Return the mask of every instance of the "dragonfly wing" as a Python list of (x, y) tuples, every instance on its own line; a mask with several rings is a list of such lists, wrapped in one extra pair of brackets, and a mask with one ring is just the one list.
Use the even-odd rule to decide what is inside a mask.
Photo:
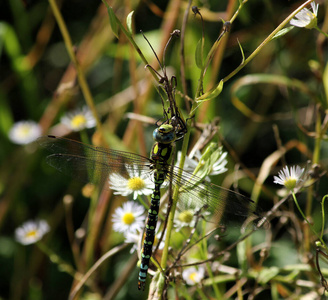
[(116, 173), (124, 178), (128, 179), (131, 173), (146, 174), (150, 173), (150, 169), (151, 161), (147, 158), (139, 155), (126, 152), (113, 150), (105, 148), (84, 144), (77, 141), (59, 137), (47, 136), (38, 139), (38, 143), (44, 148), (53, 153), (47, 157), (47, 162), (52, 166), (62, 172), (70, 175), (73, 177), (85, 182), (91, 182), (95, 184), (103, 184), (107, 182), (110, 174)]
[(258, 220), (258, 215), (256, 211), (256, 204), (251, 199), (233, 191), (224, 188), (203, 180), (200, 178), (188, 172), (184, 171), (180, 177), (176, 174), (181, 170), (177, 167), (173, 167), (173, 172), (169, 172), (169, 177), (171, 173), (173, 185), (179, 185), (180, 189), (178, 207), (181, 209), (192, 208), (196, 211), (205, 205), (206, 210), (212, 214), (221, 221), (227, 222), (233, 218), (235, 221), (245, 221), (250, 217)]

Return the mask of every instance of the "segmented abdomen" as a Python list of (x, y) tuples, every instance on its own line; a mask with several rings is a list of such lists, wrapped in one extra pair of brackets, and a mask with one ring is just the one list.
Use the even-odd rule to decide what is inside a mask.
[(152, 249), (155, 237), (155, 233), (158, 217), (159, 208), (160, 202), (160, 190), (161, 186), (164, 181), (166, 175), (164, 172), (155, 170), (154, 175), (155, 187), (152, 195), (151, 196), (151, 202), (150, 207), (148, 211), (148, 215), (145, 233), (145, 238), (141, 255), (141, 263), (138, 281), (138, 286), (139, 290), (144, 288), (149, 266), (150, 259), (152, 254)]
[[(149, 208), (145, 234), (146, 234), (141, 255), (141, 263), (139, 275), (138, 280), (138, 289), (144, 289), (149, 266), (150, 259), (152, 254), (152, 248), (154, 243), (156, 226), (158, 218), (159, 207), (160, 203), (160, 189), (166, 177), (167, 171), (165, 166), (170, 163), (172, 154), (172, 144), (168, 143), (158, 142), (163, 140), (168, 141), (162, 137), (164, 136), (159, 134), (158, 130), (155, 135), (158, 141), (153, 145), (151, 153), (151, 159), (153, 163), (154, 175), (154, 181), (155, 185), (153, 193), (151, 197), (151, 204)], [(167, 132), (171, 138), (175, 136), (170, 135), (171, 131)], [(163, 138), (161, 140), (159, 136)]]

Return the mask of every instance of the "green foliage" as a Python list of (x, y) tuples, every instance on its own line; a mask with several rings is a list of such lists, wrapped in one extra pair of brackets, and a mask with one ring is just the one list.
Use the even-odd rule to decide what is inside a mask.
[[(33, 2), (26, 9), (21, 1), (11, 1), (2, 6), (4, 18), (0, 23), (1, 82), (0, 87), (0, 277), (0, 299), (66, 299), (83, 278), (77, 299), (148, 299), (148, 293), (137, 291), (137, 251), (130, 253), (131, 245), (124, 245), (124, 236), (113, 229), (112, 214), (128, 198), (100, 189), (82, 190), (78, 181), (52, 170), (45, 162), (46, 153), (40, 150), (38, 144), (16, 145), (9, 139), (9, 131), (17, 121), (33, 120), (41, 126), (43, 134), (64, 135), (76, 140), (148, 156), (153, 140), (151, 134), (156, 122), (163, 122), (163, 105), (169, 114), (167, 96), (159, 77), (164, 75), (151, 48), (140, 31), (142, 30), (165, 67), (169, 78), (176, 75), (175, 100), (187, 122), (188, 132), (176, 145), (177, 152), (181, 150), (181, 160), (198, 149), (203, 153), (193, 173), (202, 178), (209, 176), (212, 182), (248, 195), (258, 204), (261, 217), (270, 211), (269, 221), (243, 241), (244, 236), (252, 231), (252, 220), (242, 226), (238, 220), (229, 220), (226, 231), (217, 228), (218, 219), (211, 219), (201, 209), (197, 221), (178, 230), (173, 226), (168, 249), (158, 251), (151, 266), (154, 275), (150, 289), (158, 296), (166, 289), (168, 296), (190, 299), (242, 298), (241, 294), (258, 299), (278, 299), (314, 295), (318, 298), (325, 293), (324, 278), (328, 278), (326, 238), (325, 195), (327, 191), (328, 70), (327, 55), (327, 33), (320, 31), (328, 17), (324, 5), (320, 5), (317, 21), (318, 27), (312, 30), (290, 26), (289, 22), (300, 9), (287, 1), (239, 1), (232, 12), (230, 1), (210, 1), (195, 14), (188, 8), (188, 19), (184, 18), (187, 1), (173, 6), (171, 2), (119, 1), (111, 7), (104, 1), (88, 1), (82, 6), (73, 1), (65, 1), (58, 10), (74, 43), (71, 49), (62, 35), (52, 9), (44, 3)], [(292, 202), (284, 188), (273, 183), (273, 176), (286, 165), (305, 165), (309, 159), (311, 165)], [(99, 127), (86, 129), (81, 135), (60, 123), (61, 117), (73, 109), (86, 105), (86, 97), (90, 109), (99, 116)], [(39, 244), (26, 246), (18, 244), (14, 237), (15, 229), (28, 219), (46, 219), (51, 228)], [(204, 279), (193, 286), (185, 283), (182, 273), (194, 264), (205, 269)], [(228, 172), (210, 177), (211, 169), (220, 156), (220, 148), (228, 152)], [(63, 66), (55, 62), (61, 58), (64, 43), (77, 60)], [(174, 37), (164, 50), (174, 28), (182, 31), (179, 39)], [(162, 230), (166, 213), (162, 210), (159, 217)], [(228, 20), (231, 24), (230, 31), (223, 29), (222, 24)], [(161, 260), (166, 250), (168, 255), (164, 267)], [(80, 80), (81, 73), (86, 78), (85, 85)], [(142, 197), (147, 209), (149, 198)], [(164, 276), (159, 265), (167, 271)]]
[(281, 37), (285, 35), (289, 32), (295, 27), (291, 26), (287, 28), (285, 28), (281, 30), (276, 34), (273, 36), (272, 40), (275, 39), (281, 38)]
[(133, 19), (132, 19), (134, 11), (133, 13), (133, 11), (129, 13), (126, 19), (127, 26), (128, 30), (131, 35), (133, 34)]
[(223, 88), (223, 80), (221, 80), (218, 85), (217, 85), (213, 88), (199, 97), (196, 98), (196, 101), (199, 103), (210, 100), (219, 96)]
[(203, 59), (202, 54), (203, 48), (202, 50), (203, 43), (202, 45), (202, 40), (199, 40), (197, 44), (196, 50), (195, 53), (195, 61), (198, 68), (201, 69), (203, 68)]
[(104, 1), (102, 2), (106, 5), (108, 12), (108, 13), (110, 24), (112, 31), (116, 37), (117, 38), (119, 38), (118, 27), (118, 25), (115, 13), (113, 11), (112, 7), (109, 7), (106, 1)]

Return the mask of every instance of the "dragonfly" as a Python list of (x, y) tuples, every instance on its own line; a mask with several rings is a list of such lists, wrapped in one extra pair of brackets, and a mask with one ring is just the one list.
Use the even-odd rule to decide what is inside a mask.
[(156, 75), (159, 83), (162, 87), (167, 97), (169, 104), (169, 106), (166, 110), (164, 104), (165, 100), (161, 97), (163, 109), (164, 116), (167, 120), (161, 124), (171, 124), (175, 128), (176, 134), (176, 141), (181, 140), (187, 132), (186, 122), (183, 117), (179, 108), (176, 103), (175, 98), (175, 91), (177, 84), (177, 79), (174, 75), (169, 78), (166, 70), (165, 59), (166, 53), (168, 46), (174, 37), (180, 37), (180, 30), (175, 29), (171, 34), (168, 41), (165, 46), (163, 53), (163, 62), (162, 64), (156, 52), (147, 38), (143, 33), (144, 38), (147, 42), (153, 53), (161, 69), (163, 74), (161, 74), (155, 69), (150, 65), (148, 64), (144, 67), (151, 69)]
[(188, 203), (189, 207), (195, 207), (195, 211), (200, 207), (205, 206), (206, 210), (221, 220), (229, 220), (232, 216), (241, 217), (244, 221), (257, 216), (255, 203), (247, 197), (204, 180), (173, 165), (172, 160), (174, 144), (177, 138), (176, 128), (170, 124), (162, 124), (153, 131), (154, 144), (149, 158), (137, 154), (89, 145), (63, 137), (49, 136), (39, 137), (38, 143), (52, 153), (46, 159), (47, 163), (62, 172), (68, 174), (85, 182), (90, 182), (110, 189), (109, 177), (113, 174), (118, 174), (127, 179), (136, 170), (141, 174), (152, 177), (154, 185), (149, 208), (145, 231), (145, 236), (141, 253), (141, 264), (138, 279), (138, 290), (144, 290), (154, 243), (156, 225), (158, 219), (161, 191), (164, 181), (168, 181), (173, 188), (179, 187), (179, 196), (178, 203)]

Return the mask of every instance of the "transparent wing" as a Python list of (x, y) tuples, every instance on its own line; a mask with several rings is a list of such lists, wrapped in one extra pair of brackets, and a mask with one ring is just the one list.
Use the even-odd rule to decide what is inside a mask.
[(179, 196), (178, 207), (182, 210), (189, 208), (194, 209), (195, 211), (206, 205), (208, 211), (218, 219), (226, 222), (230, 220), (233, 215), (235, 220), (245, 221), (248, 219), (252, 220), (254, 219), (258, 219), (259, 215), (255, 203), (250, 199), (238, 193), (203, 180), (200, 178), (188, 172), (184, 171), (182, 172), (181, 176), (178, 176), (180, 169), (174, 165), (172, 172), (168, 171), (168, 176), (171, 180), (174, 188), (177, 184), (179, 187)]
[[(152, 180), (152, 161), (145, 157), (135, 154), (85, 144), (65, 138), (50, 136), (38, 138), (38, 143), (43, 147), (53, 153), (47, 157), (47, 162), (52, 166), (64, 173), (72, 175), (72, 177), (86, 182), (90, 182), (101, 185), (108, 182), (109, 176), (114, 173), (118, 174), (124, 178), (129, 179), (131, 173), (137, 172), (140, 175), (150, 176)], [(205, 181), (190, 173), (183, 171), (181, 176), (178, 175), (181, 170), (177, 167), (172, 168), (168, 164), (164, 167), (167, 171), (167, 178), (172, 180), (173, 187), (178, 185), (180, 189), (178, 207), (182, 210), (189, 208), (197, 210), (206, 205), (208, 211), (215, 215), (216, 217), (225, 221), (229, 220), (231, 216), (239, 216), (242, 220), (246, 220), (249, 216), (256, 216), (255, 202), (240, 194)], [(109, 188), (108, 183), (105, 187)]]
[(121, 151), (112, 150), (107, 148), (97, 147), (85, 144), (72, 140), (60, 137), (50, 136), (46, 136), (38, 139), (38, 144), (53, 154), (47, 156), (46, 162), (58, 170), (82, 181), (97, 184), (103, 184), (109, 181), (109, 175), (115, 173), (120, 175), (125, 178), (130, 178), (129, 174), (137, 172), (141, 175), (151, 173), (150, 169), (151, 161), (147, 158), (139, 155)]

